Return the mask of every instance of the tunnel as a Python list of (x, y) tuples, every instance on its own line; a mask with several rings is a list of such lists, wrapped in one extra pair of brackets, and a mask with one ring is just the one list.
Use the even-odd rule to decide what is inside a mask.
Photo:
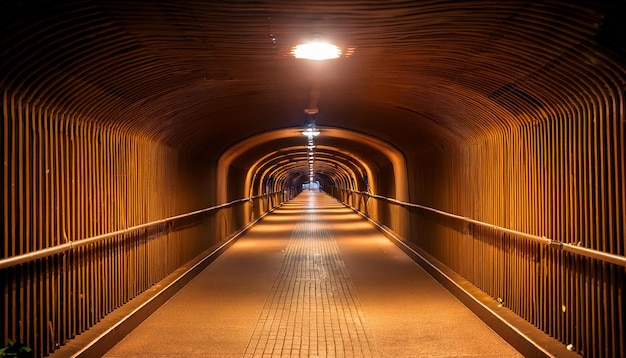
[[(625, 182), (626, 4), (620, 0), (586, 1), (544, 0), (302, 1), (210, 1), (27, 0), (0, 2), (0, 88), (2, 92), (2, 243), (0, 247), (2, 342), (22, 342), (38, 357), (62, 354), (141, 296), (166, 286), (163, 281), (209, 256), (226, 251), (239, 235), (314, 188), (361, 215), (453, 292), (462, 291), (468, 306), (483, 299), (512, 331), (553, 341), (564, 351), (586, 357), (626, 357), (626, 195)], [(299, 58), (296, 46), (312, 42), (334, 45), (333, 59), (321, 60)]]

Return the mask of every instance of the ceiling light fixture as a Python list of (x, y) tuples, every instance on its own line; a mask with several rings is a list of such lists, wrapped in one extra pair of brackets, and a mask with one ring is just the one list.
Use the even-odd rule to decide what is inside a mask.
[(310, 138), (312, 138), (318, 136), (320, 133), (321, 132), (313, 127), (309, 127), (307, 128), (301, 132), (301, 134)]
[(301, 59), (306, 59), (318, 61), (333, 59), (341, 57), (341, 50), (338, 46), (328, 43), (319, 41), (315, 41), (310, 43), (297, 45), (292, 51), (295, 57)]

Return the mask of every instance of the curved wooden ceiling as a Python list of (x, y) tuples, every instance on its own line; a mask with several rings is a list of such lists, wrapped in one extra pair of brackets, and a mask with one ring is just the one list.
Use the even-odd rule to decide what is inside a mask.
[[(216, 156), (246, 138), (268, 131), (303, 126), (305, 118), (303, 110), (312, 104), (319, 106), (318, 125), (360, 131), (394, 144), (407, 155), (436, 147), (454, 145), (506, 128), (554, 118), (585, 103), (624, 93), (624, 7), (622, 2), (516, 1), (263, 1), (39, 1), (3, 3), (0, 60), (4, 85), (55, 111), (70, 112), (88, 120), (149, 137), (191, 153)], [(343, 47), (344, 57), (321, 63), (298, 60), (289, 54), (294, 45), (318, 34)], [(251, 165), (259, 156), (241, 160), (241, 166)]]

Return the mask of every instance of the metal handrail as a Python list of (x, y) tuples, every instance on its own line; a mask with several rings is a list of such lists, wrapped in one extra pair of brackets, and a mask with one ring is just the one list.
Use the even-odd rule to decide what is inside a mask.
[(495, 230), (521, 237), (537, 242), (546, 244), (563, 250), (575, 254), (599, 260), (621, 266), (626, 267), (626, 257), (580, 246), (563, 242), (558, 240), (549, 239), (544, 236), (540, 236), (526, 233), (506, 228), (447, 212), (422, 205), (411, 203), (403, 202), (396, 199), (368, 193), (364, 192), (337, 188), (337, 189), (359, 194), (386, 201), (406, 207), (416, 208), (435, 213), (444, 216), (460, 220), (480, 226), (495, 229)]
[(279, 193), (280, 191), (258, 195), (247, 198), (238, 199), (230, 202), (207, 208), (158, 220), (103, 234), (79, 240), (71, 241), (54, 246), (6, 258), (0, 259), (0, 269), (3, 269), (32, 261), (50, 256), (80, 247), (99, 242), (105, 239), (161, 224), (188, 217), (204, 213), (229, 207), (241, 203), (251, 201), (257, 198)]

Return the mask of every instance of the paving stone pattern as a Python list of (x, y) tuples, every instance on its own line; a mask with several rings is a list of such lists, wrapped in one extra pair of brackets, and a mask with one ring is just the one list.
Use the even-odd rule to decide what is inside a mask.
[(297, 223), (285, 252), (283, 264), (270, 292), (245, 353), (243, 357), (377, 357), (373, 336), (353, 284), (350, 279), (336, 243), (329, 230), (325, 228), (323, 217), (312, 208), (308, 208), (303, 220)]

